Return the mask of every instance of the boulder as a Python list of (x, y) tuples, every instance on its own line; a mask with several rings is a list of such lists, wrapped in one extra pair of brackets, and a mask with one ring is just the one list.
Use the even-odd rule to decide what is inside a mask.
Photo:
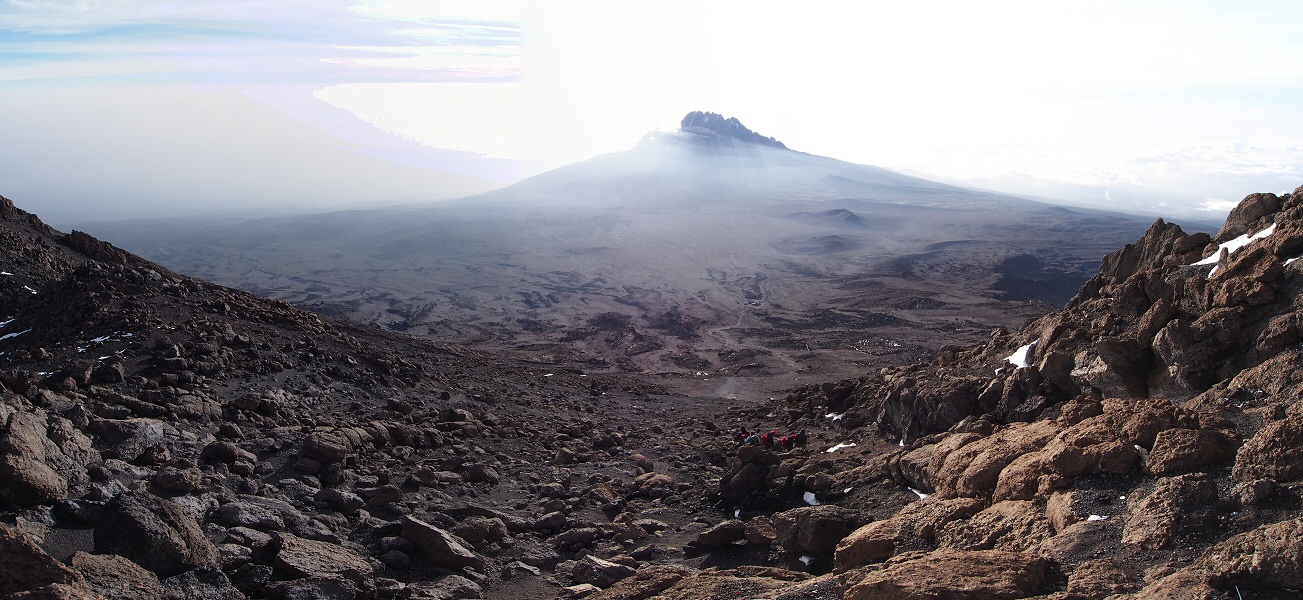
[(739, 519), (729, 519), (715, 525), (701, 532), (696, 539), (696, 543), (704, 548), (717, 548), (727, 546), (744, 539), (747, 525)]
[(63, 585), (88, 591), (87, 584), (79, 572), (61, 563), (46, 553), (29, 538), (18, 530), (7, 525), (0, 524), (0, 596), (9, 597), (23, 591), (39, 588), (53, 584)]
[(769, 545), (775, 542), (777, 534), (770, 520), (764, 516), (756, 516), (746, 522), (744, 532), (744, 536), (747, 541), (752, 544), (763, 545)]
[(139, 462), (153, 449), (165, 444), (165, 433), (170, 427), (161, 421), (155, 419), (139, 418), (133, 418), (124, 420), (110, 419), (96, 419), (89, 424), (89, 431), (94, 434), (95, 444), (105, 458), (115, 458), (129, 462)]
[(586, 555), (576, 561), (571, 570), (573, 582), (578, 584), (587, 583), (603, 588), (607, 588), (619, 581), (632, 575), (637, 571), (629, 566), (601, 559), (591, 555)]
[(1250, 481), (1258, 479), (1269, 478), (1281, 482), (1293, 481), (1303, 477), (1303, 460), (1299, 460), (1298, 449), (1303, 446), (1303, 411), (1296, 410), (1282, 419), (1267, 423), (1238, 450), (1233, 469), (1233, 476), (1238, 481)]
[(94, 529), (95, 548), (98, 553), (108, 553), (121, 555), (162, 577), (169, 577), (200, 566), (213, 566), (219, 563), (219, 555), (215, 547), (205, 536), (194, 517), (179, 505), (146, 492), (124, 492), (106, 505)]
[(484, 598), (484, 590), (479, 584), (465, 577), (458, 575), (448, 575), (433, 582), (416, 584), (409, 587), (416, 592), (413, 597), (425, 600), (464, 600)]
[(950, 522), (969, 518), (982, 510), (987, 505), (982, 500), (971, 498), (938, 499), (934, 496), (910, 504), (896, 514), (895, 518), (906, 525), (913, 534), (926, 541), (934, 540), (939, 532)]
[(834, 551), (839, 541), (853, 531), (870, 520), (856, 511), (832, 505), (800, 507), (775, 514), (772, 519), (778, 542), (787, 552), (816, 553), (825, 553)]
[(654, 597), (675, 585), (694, 572), (691, 568), (680, 565), (650, 565), (640, 569), (633, 575), (619, 581), (604, 591), (598, 590), (593, 590), (594, 598), (605, 600), (620, 600), (649, 599)]
[(1053, 535), (1052, 528), (1042, 512), (1033, 502), (1020, 500), (1010, 500), (996, 503), (968, 519), (949, 523), (939, 534), (937, 540), (940, 547), (964, 550), (984, 550), (991, 549), (1022, 552), (1031, 550)]
[(288, 600), (360, 600), (371, 596), (362, 592), (353, 581), (345, 578), (332, 576), (317, 576), (273, 583), (266, 588), (264, 597), (277, 598), (284, 598)]
[(952, 600), (1014, 600), (1038, 595), (1049, 565), (1048, 561), (1032, 555), (990, 550), (975, 551), (939, 550), (931, 553), (912, 553), (891, 559), (879, 569), (866, 572), (859, 581), (848, 581), (842, 597), (846, 600), (918, 600), (929, 598)]
[(232, 583), (222, 570), (214, 566), (203, 566), (165, 579), (161, 582), (167, 600), (243, 600), (247, 598)]
[(281, 536), (281, 544), (273, 563), (276, 578), (286, 580), (313, 577), (342, 577), (360, 585), (365, 585), (368, 579), (373, 575), (374, 569), (368, 561), (351, 550), (332, 543), (306, 539), (285, 532)]
[(1015, 423), (986, 437), (970, 433), (952, 435), (938, 443), (928, 468), (930, 480), (940, 498), (966, 497), (977, 498), (989, 498), (993, 492), (1002, 471), (1018, 457), (1041, 448), (1059, 432), (1059, 426), (1050, 420), (1032, 423)]
[(1272, 587), (1292, 589), (1303, 589), (1303, 517), (1259, 527), (1255, 529), (1232, 537), (1212, 547), (1197, 561), (1197, 565), (1208, 573), (1214, 586), (1224, 588), (1234, 585), (1246, 587)]
[(407, 515), (402, 518), (402, 537), (412, 541), (416, 546), (433, 565), (456, 569), (465, 567), (482, 568), (483, 561), (468, 548), (469, 544), (451, 533), (415, 517)]
[(1226, 448), (1228, 441), (1224, 435), (1214, 431), (1182, 428), (1171, 428), (1158, 433), (1148, 459), (1146, 471), (1157, 476), (1169, 476), (1197, 470), (1222, 462), (1228, 458)]
[(1084, 562), (1070, 573), (1066, 591), (1069, 599), (1102, 599), (1118, 594), (1125, 594), (1137, 591), (1140, 587), (1140, 582), (1135, 580), (1126, 570), (1121, 568), (1110, 559), (1095, 559)]
[(1147, 549), (1161, 549), (1167, 547), (1181, 533), (1198, 529), (1210, 524), (1210, 511), (1217, 503), (1217, 490), (1213, 481), (1202, 473), (1160, 479), (1151, 493), (1143, 498), (1130, 500), (1121, 543)]
[(9, 454), (0, 455), (0, 500), (21, 506), (44, 505), (52, 504), (68, 498), (68, 481), (44, 463), (25, 456)]
[(895, 518), (871, 523), (859, 528), (841, 540), (836, 546), (834, 558), (836, 571), (845, 571), (863, 565), (885, 561), (895, 554), (903, 523)]
[(84, 577), (90, 589), (110, 600), (162, 600), (165, 596), (163, 587), (156, 575), (131, 561), (123, 557), (111, 554), (96, 555), (77, 551), (70, 559), (70, 565)]
[(348, 438), (336, 430), (317, 430), (310, 433), (304, 438), (302, 446), (302, 456), (316, 461), (324, 465), (336, 463), (344, 460), (352, 450), (352, 446)]

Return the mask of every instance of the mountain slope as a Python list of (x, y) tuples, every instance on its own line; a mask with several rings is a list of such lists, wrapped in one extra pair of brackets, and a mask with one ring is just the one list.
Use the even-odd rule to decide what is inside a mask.
[(880, 169), (792, 151), (727, 119), (694, 112), (679, 131), (651, 135), (631, 150), (564, 167), (498, 191), (455, 202), (384, 211), (355, 211), (277, 219), (218, 222), (144, 222), (95, 225), (94, 232), (173, 269), (317, 310), (430, 338), (528, 353), (538, 359), (604, 373), (639, 373), (685, 394), (742, 398), (766, 397), (793, 384), (852, 376), (868, 366), (923, 359), (945, 343), (976, 343), (994, 326), (1015, 327), (1065, 302), (1096, 269), (1100, 256), (1142, 234), (1150, 219), (1058, 207), (923, 181)]

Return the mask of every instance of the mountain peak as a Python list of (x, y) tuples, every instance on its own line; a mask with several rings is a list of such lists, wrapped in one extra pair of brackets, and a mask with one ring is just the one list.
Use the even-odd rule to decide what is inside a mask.
[(694, 134), (702, 141), (715, 142), (726, 141), (736, 141), (779, 148), (787, 149), (785, 145), (772, 137), (763, 136), (747, 128), (735, 117), (726, 118), (719, 114), (711, 112), (694, 111), (687, 114), (681, 121), (680, 130), (686, 133)]

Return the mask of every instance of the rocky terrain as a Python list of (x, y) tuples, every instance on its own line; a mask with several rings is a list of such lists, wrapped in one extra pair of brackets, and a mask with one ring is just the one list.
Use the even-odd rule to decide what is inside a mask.
[[(860, 377), (799, 387), (770, 402), (726, 406), (708, 397), (685, 398), (638, 379), (584, 372), (582, 364), (545, 364), (383, 331), (179, 275), (84, 234), (57, 232), (0, 199), (0, 594), (16, 598), (829, 598), (1280, 599), (1303, 592), (1303, 469), (1296, 453), (1303, 436), (1298, 256), (1303, 254), (1303, 187), (1289, 196), (1247, 196), (1214, 237), (1158, 221), (1139, 240), (1111, 254), (1069, 304), (1014, 331), (999, 329), (978, 345), (942, 347), (929, 362), (886, 367)], [(740, 428), (807, 433), (808, 443), (788, 450), (736, 443)]]

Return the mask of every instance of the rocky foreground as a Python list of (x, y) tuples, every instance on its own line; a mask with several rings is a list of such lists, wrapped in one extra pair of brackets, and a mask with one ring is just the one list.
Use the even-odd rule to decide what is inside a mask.
[[(515, 361), (361, 327), (178, 275), (80, 233), (64, 235), (0, 198), (0, 583), (0, 594), (16, 598), (658, 598), (913, 599), (1294, 598), (1303, 592), (1303, 413), (1298, 299), (1303, 280), (1292, 260), (1303, 253), (1302, 188), (1289, 196), (1253, 195), (1243, 201), (1214, 238), (1158, 221), (1140, 241), (1114, 253), (1068, 307), (974, 348), (944, 348), (933, 363), (896, 367), (860, 378), (797, 389), (770, 404), (729, 407), (669, 395), (631, 379), (587, 376), (575, 368)], [(810, 444), (787, 451), (735, 443), (740, 427), (809, 432)]]

